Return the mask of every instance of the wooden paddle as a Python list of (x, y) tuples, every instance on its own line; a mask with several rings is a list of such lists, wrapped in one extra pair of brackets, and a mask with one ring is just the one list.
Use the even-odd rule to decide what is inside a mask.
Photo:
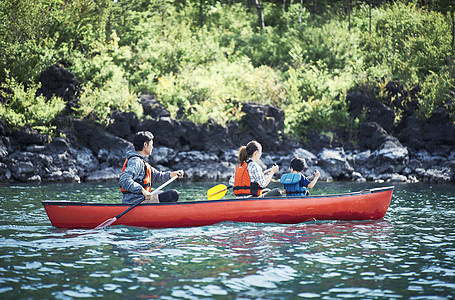
[[(207, 191), (207, 199), (210, 200), (218, 200), (224, 197), (228, 189), (232, 188), (233, 186), (231, 185), (227, 186), (223, 184), (220, 184), (211, 188)], [(269, 172), (271, 171), (271, 167), (270, 169), (268, 169), (263, 172), (264, 174)]]
[[(145, 201), (145, 197), (141, 200), (136, 203), (121, 213), (116, 216), (105, 221), (96, 227), (95, 230), (102, 229), (109, 226), (128, 212), (138, 205)], [(153, 194), (157, 194), (155, 193), (162, 189), (173, 181), (178, 178), (178, 176), (174, 176), (160, 186), (151, 193)]]

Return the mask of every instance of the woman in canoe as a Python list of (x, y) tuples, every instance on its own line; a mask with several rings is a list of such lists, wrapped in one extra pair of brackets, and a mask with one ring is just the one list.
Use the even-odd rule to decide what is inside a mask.
[(262, 154), (262, 145), (256, 141), (250, 141), (246, 146), (242, 146), (239, 150), (238, 159), (239, 163), (234, 174), (230, 179), (229, 184), (233, 186), (233, 192), (235, 196), (240, 197), (251, 196), (255, 197), (262, 196), (278, 196), (282, 194), (279, 188), (271, 190), (270, 189), (264, 190), (270, 182), (274, 174), (279, 171), (279, 167), (275, 165), (265, 173), (257, 162), (258, 162)]
[(146, 161), (146, 157), (150, 156), (153, 149), (153, 133), (146, 131), (141, 131), (136, 134), (133, 139), (133, 143), (135, 151), (128, 151), (127, 155), (119, 181), (120, 188), (123, 194), (122, 203), (127, 204), (133, 204), (140, 200), (145, 199), (144, 203), (177, 202), (180, 194), (175, 190), (161, 191), (156, 194), (151, 194), (151, 187), (153, 183), (163, 182), (168, 180), (172, 177), (177, 176), (182, 177), (184, 172), (181, 170), (170, 172), (162, 172), (155, 169)]

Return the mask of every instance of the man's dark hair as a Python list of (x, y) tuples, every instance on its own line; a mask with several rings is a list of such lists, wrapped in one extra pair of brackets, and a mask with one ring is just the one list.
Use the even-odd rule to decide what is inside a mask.
[(304, 158), (296, 157), (294, 157), (291, 161), (290, 167), (295, 171), (300, 172), (304, 171), (303, 170), (306, 166), (306, 162)]
[(148, 143), (153, 140), (154, 137), (152, 133), (148, 131), (139, 131), (141, 132), (137, 132), (133, 139), (133, 144), (136, 152), (137, 151), (142, 151), (144, 146), (144, 143)]

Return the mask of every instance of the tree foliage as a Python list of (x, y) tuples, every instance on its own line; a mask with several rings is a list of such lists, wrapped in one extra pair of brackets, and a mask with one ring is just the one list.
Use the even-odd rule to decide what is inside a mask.
[[(114, 110), (142, 112), (136, 96), (142, 93), (151, 93), (176, 117), (202, 123), (212, 119), (222, 124), (241, 119), (241, 102), (255, 102), (277, 105), (285, 111), (287, 133), (302, 138), (309, 129), (328, 130), (334, 127), (350, 128), (359, 121), (349, 119), (345, 101), (347, 91), (366, 81), (398, 80), (405, 87), (420, 86), (420, 117), (427, 118), (436, 107), (450, 104), (455, 86), (453, 56), (453, 1), (320, 0), (308, 1), (233, 1), (191, 0), (181, 1), (159, 0), (73, 0), (0, 0), (0, 79), (5, 90), (27, 93), (32, 96), (40, 73), (51, 64), (62, 63), (75, 74), (83, 87), (78, 108), (72, 114), (78, 117), (92, 117), (104, 124), (109, 124), (110, 113)], [(11, 105), (12, 95), (3, 94), (0, 100), (3, 104), (2, 117), (13, 125), (21, 124), (8, 115), (27, 115), (18, 105)], [(45, 104), (55, 103), (53, 111), (58, 112), (59, 100), (53, 99)]]

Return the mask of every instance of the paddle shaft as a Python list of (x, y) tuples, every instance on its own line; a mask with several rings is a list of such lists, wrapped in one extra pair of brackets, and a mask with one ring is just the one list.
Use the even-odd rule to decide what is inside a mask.
[[(145, 202), (145, 196), (144, 199), (141, 200), (136, 203), (121, 213), (115, 217), (117, 220), (132, 209), (143, 202), (144, 200)], [(154, 194), (165, 187), (166, 186), (176, 179), (177, 179), (178, 176), (174, 176), (160, 186), (151, 193)]]
[[(145, 196), (144, 199), (141, 200), (136, 203), (118, 215), (105, 221), (96, 227), (95, 226), (95, 230), (102, 229), (109, 226), (125, 214), (135, 207), (141, 203), (145, 200)], [(178, 176), (175, 176), (171, 178), (166, 182), (152, 192), (152, 194), (153, 194), (160, 190), (170, 183), (175, 180)]]

